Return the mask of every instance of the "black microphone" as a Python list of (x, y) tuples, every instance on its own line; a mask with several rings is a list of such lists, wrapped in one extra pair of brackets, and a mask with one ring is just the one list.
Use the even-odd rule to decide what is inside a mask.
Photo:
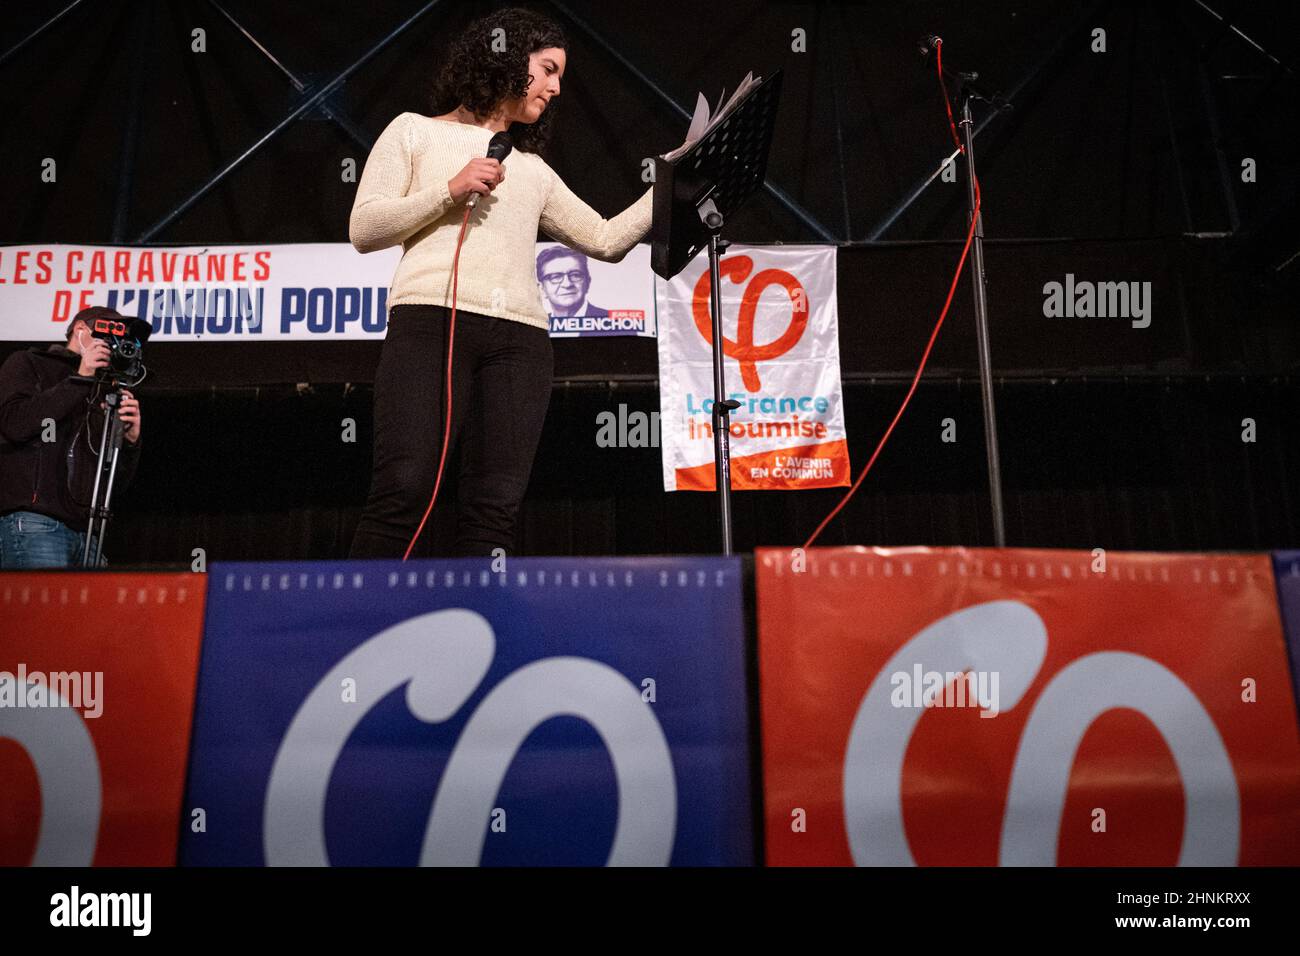
[(927, 56), (934, 49), (943, 42), (941, 37), (934, 35), (928, 35), (917, 41), (917, 49), (923, 56)]
[[(491, 139), (486, 154), (486, 158), (502, 161), (509, 155), (513, 148), (512, 140), (506, 131), (498, 131)], [(476, 192), (472, 195), (467, 204), (472, 209), (476, 207), (481, 194)]]

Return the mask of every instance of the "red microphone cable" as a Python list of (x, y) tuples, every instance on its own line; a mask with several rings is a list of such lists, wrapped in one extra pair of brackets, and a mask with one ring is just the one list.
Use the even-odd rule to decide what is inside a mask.
[(401, 560), (407, 560), (427, 521), (437, 497), (448, 449), (452, 416), (452, 365), (458, 282), (458, 261), (471, 208), (467, 204), (462, 221), (453, 262), (453, 298), (448, 333), (446, 378), (444, 388), (446, 411), (442, 448), (434, 488), (430, 501), (418, 526)]
[[(958, 282), (960, 278), (980, 215), (981, 198), (978, 178), (972, 174), (976, 200), (974, 211), (960, 258), (941, 313), (930, 337), (908, 392), (864, 469), (845, 496), (818, 526), (802, 547), (808, 549), (828, 524), (843, 508), (857, 490), (873, 466), (914, 394), (940, 330), (945, 320)], [(958, 151), (964, 153), (965, 149), (957, 134), (942, 69), (941, 56), (942, 39), (935, 41), (936, 61), (939, 81), (943, 95), (951, 134)]]

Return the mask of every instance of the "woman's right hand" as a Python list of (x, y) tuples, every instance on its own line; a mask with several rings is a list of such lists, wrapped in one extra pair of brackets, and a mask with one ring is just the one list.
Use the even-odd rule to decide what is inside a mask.
[(497, 160), (484, 157), (471, 160), (461, 171), (448, 182), (449, 191), (453, 202), (459, 204), (474, 193), (485, 195), (495, 189), (504, 179), (505, 172), (501, 163)]

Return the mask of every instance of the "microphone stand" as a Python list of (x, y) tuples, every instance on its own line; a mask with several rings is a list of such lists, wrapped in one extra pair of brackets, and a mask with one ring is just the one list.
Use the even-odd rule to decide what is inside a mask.
[[(1001, 478), (1000, 457), (992, 379), (987, 294), (983, 242), (984, 238), (984, 223), (981, 209), (971, 242), (972, 274), (978, 359), (987, 466), (995, 547), (1006, 547), (1005, 516)], [(954, 83), (961, 116), (959, 123), (967, 164), (968, 224), (977, 214), (976, 171), (973, 144), (973, 125), (970, 101), (977, 99), (987, 102), (995, 109), (1010, 109), (1010, 104), (1000, 95), (990, 93), (977, 86), (978, 73), (953, 71), (945, 65), (942, 70), (944, 76)]]

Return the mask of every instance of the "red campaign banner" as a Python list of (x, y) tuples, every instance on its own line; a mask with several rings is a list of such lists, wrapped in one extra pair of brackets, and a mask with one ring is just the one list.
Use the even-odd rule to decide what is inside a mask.
[(760, 689), (768, 864), (777, 865), (1294, 865), (1300, 862), (1300, 739), (1272, 572), (1267, 555), (1145, 554), (1007, 549), (761, 549), (756, 553)]
[(194, 701), (205, 600), (206, 574), (7, 572), (0, 576), (0, 781), (0, 865), (175, 866), (182, 794)]

